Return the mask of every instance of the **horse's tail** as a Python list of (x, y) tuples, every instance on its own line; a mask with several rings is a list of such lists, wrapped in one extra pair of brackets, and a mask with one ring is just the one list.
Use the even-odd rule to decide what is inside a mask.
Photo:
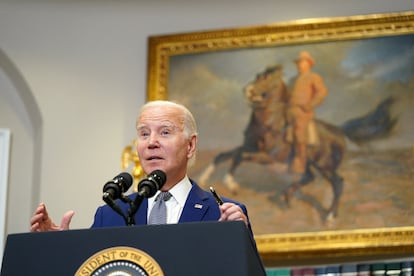
[(395, 101), (394, 97), (390, 96), (379, 103), (375, 109), (362, 116), (348, 121), (341, 125), (340, 128), (349, 139), (359, 145), (369, 142), (373, 140), (388, 137), (392, 133), (395, 126), (398, 120), (398, 117), (394, 117), (391, 113), (391, 107)]

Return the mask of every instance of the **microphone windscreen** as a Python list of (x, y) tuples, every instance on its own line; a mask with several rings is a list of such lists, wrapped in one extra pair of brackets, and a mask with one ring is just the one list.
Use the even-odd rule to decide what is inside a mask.
[(148, 174), (147, 178), (141, 180), (138, 185), (138, 191), (145, 197), (150, 197), (154, 196), (156, 192), (162, 188), (166, 181), (166, 175), (163, 171), (159, 170), (154, 170), (154, 171), (149, 174)]
[(165, 183), (167, 178), (165, 172), (164, 172), (161, 170), (155, 170), (149, 174), (149, 177), (152, 177), (157, 183), (159, 187), (157, 188), (160, 189)]
[(133, 181), (133, 177), (129, 173), (125, 172), (123, 172), (121, 173), (112, 180), (117, 180), (121, 183), (123, 192), (127, 191), (132, 185)]

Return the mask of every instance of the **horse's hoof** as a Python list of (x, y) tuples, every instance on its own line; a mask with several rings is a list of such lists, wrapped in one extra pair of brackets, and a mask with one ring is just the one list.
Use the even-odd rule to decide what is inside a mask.
[(328, 229), (332, 229), (335, 228), (336, 224), (336, 220), (335, 216), (332, 212), (328, 212), (330, 213), (327, 213), (323, 221), (323, 222)]
[(233, 176), (229, 174), (226, 174), (224, 178), (224, 182), (226, 186), (233, 195), (236, 195), (240, 189), (240, 186), (238, 182), (236, 182)]
[(280, 208), (283, 210), (285, 210), (289, 208), (289, 207), (286, 202), (284, 198), (283, 198), (279, 195), (275, 194), (275, 195), (268, 196), (268, 199), (271, 201), (276, 203), (279, 207)]
[(331, 221), (331, 222), (335, 220), (335, 217), (333, 213), (331, 212), (327, 215), (326, 220), (327, 222)]
[(284, 207), (285, 205), (285, 209), (290, 208), (290, 196), (288, 191), (284, 191), (282, 196), (281, 197), (281, 204), (282, 202)]
[(321, 222), (329, 225), (329, 224), (334, 222), (335, 220), (335, 216), (333, 212), (328, 210), (324, 210), (320, 212)]
[(202, 187), (206, 187), (207, 186), (207, 182), (209, 178), (213, 171), (214, 171), (215, 167), (213, 164), (210, 164), (204, 171), (202, 174), (199, 178), (198, 184)]

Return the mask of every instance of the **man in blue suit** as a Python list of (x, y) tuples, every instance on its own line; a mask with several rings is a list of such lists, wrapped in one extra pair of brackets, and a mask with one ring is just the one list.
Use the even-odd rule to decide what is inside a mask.
[[(165, 202), (167, 213), (165, 223), (178, 223), (204, 221), (229, 221), (240, 220), (244, 222), (253, 236), (245, 205), (229, 199), (223, 198), (224, 203), (219, 206), (211, 193), (204, 191), (192, 180), (187, 176), (187, 167), (194, 161), (197, 145), (197, 127), (193, 116), (189, 110), (182, 105), (168, 101), (154, 101), (146, 103), (141, 109), (137, 121), (137, 152), (143, 169), (146, 174), (160, 169), (166, 173), (166, 183), (162, 186), (161, 191), (167, 191), (171, 194), (171, 198)], [(74, 212), (70, 211), (65, 214), (60, 225), (55, 224), (48, 215), (45, 205), (41, 202), (31, 220), (31, 231), (69, 230), (69, 225)], [(103, 205), (97, 209), (92, 227), (102, 227), (121, 226), (125, 225), (124, 219), (107, 205)], [(158, 191), (152, 198), (144, 199), (134, 218), (136, 226), (148, 224), (148, 219), (160, 191)], [(128, 204), (118, 200), (117, 203), (124, 212), (129, 208)]]

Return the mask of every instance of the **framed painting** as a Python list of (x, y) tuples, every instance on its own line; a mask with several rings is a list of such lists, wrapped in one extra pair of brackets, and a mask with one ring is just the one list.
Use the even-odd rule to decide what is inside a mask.
[[(198, 124), (199, 142), (196, 164), (190, 169), (189, 175), (203, 187), (213, 186), (221, 195), (243, 202), (247, 205), (258, 247), (266, 266), (294, 263), (323, 263), (385, 257), (401, 257), (414, 255), (414, 163), (414, 36), (414, 11), (400, 13), (380, 14), (335, 18), (307, 19), (270, 25), (153, 36), (149, 38), (149, 50), (147, 100), (168, 99), (182, 103), (192, 111)], [(306, 78), (301, 66), (307, 64)]]

